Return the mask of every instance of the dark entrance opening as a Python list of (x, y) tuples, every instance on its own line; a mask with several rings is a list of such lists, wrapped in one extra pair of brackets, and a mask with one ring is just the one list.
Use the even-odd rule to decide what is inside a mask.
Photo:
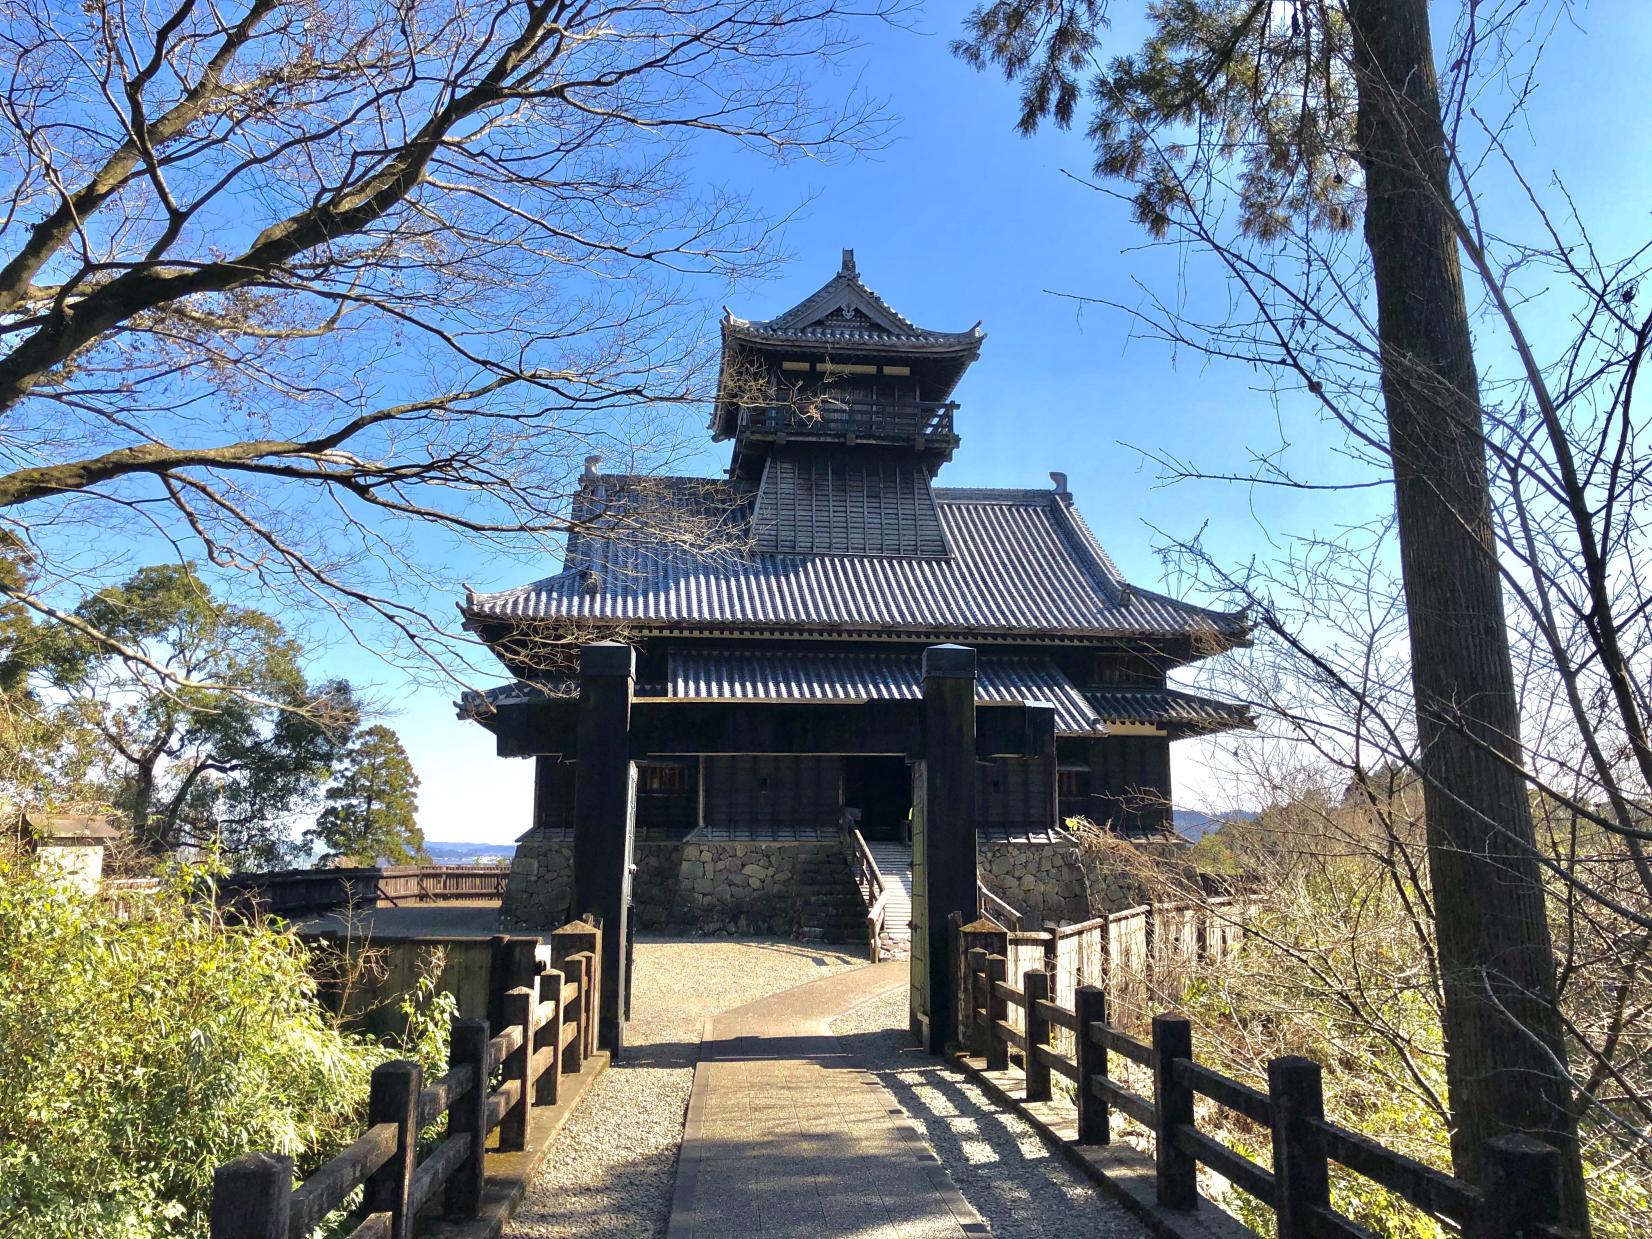
[(905, 758), (897, 756), (846, 757), (844, 799), (845, 807), (861, 810), (860, 829), (866, 840), (899, 841), (904, 839), (912, 803), (911, 774)]

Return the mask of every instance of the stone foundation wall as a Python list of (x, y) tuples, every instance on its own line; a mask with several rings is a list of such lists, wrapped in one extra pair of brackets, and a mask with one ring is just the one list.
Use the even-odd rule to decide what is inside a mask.
[[(632, 892), (638, 929), (684, 931), (705, 934), (769, 935), (851, 942), (864, 936), (864, 913), (842, 847), (838, 842), (723, 841), (715, 842), (638, 842)], [(518, 844), (502, 915), (513, 926), (559, 925), (566, 916), (572, 891), (572, 844), (529, 838)]]
[(993, 894), (1022, 914), (1024, 927), (1036, 928), (1046, 923), (1075, 923), (1092, 917), (1088, 880), (1077, 846), (1065, 844), (997, 842), (985, 842), (978, 848), (978, 870), (980, 881)]

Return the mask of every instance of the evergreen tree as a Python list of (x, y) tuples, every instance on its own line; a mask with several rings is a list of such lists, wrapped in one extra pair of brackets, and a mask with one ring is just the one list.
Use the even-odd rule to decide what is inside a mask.
[[(1158, 237), (1183, 224), (1232, 262), (1235, 253), (1200, 230), (1205, 208), (1234, 205), (1243, 234), (1262, 243), (1286, 242), (1310, 232), (1350, 232), (1361, 218), (1377, 309), (1375, 331), (1409, 628), (1435, 925), (1443, 982), (1455, 1169), (1475, 1181), (1485, 1140), (1512, 1131), (1542, 1134), (1564, 1150), (1567, 1221), (1586, 1230), (1583, 1176), (1535, 832), (1522, 775), (1524, 756), (1493, 521), (1480, 387), (1459, 256), (1460, 237), (1470, 231), (1454, 213), (1451, 158), (1425, 0), (1328, 0), (1280, 6), (1267, 0), (1162, 0), (1145, 6), (1146, 38), (1136, 50), (1109, 56), (1110, 14), (1101, 0), (991, 0), (974, 11), (955, 50), (979, 67), (996, 66), (1021, 87), (1019, 127), (1029, 134), (1047, 120), (1065, 128), (1086, 108), (1098, 173), (1126, 182), (1136, 218)], [(1291, 353), (1300, 341), (1263, 332), (1273, 352)], [(1293, 295), (1297, 277), (1267, 274)]]
[(379, 723), (361, 730), (350, 743), (339, 769), (325, 795), (326, 804), (310, 837), (322, 846), (330, 859), (346, 859), (367, 867), (381, 862), (404, 863), (427, 859), (422, 833), (416, 823), (418, 778), (395, 731)]

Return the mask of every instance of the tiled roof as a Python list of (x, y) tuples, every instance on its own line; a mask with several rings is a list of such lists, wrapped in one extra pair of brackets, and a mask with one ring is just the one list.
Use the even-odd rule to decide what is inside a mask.
[[(680, 649), (669, 652), (669, 689), (671, 697), (722, 700), (777, 701), (858, 701), (872, 699), (918, 699), (922, 689), (922, 656), (918, 653), (865, 653), (855, 652)], [(1069, 735), (1103, 735), (1106, 731), (1084, 695), (1050, 661), (1035, 657), (985, 657), (978, 660), (977, 699), (992, 702), (1045, 702), (1055, 707), (1057, 733)]]
[(585, 537), (563, 572), (512, 590), (468, 596), (463, 609), (471, 620), (589, 621), (645, 629), (795, 632), (803, 636), (832, 634), (1032, 637), (1188, 637), (1210, 641), (1210, 653), (1245, 637), (1243, 617), (1211, 611), (1128, 585), (1064, 494), (1043, 491), (935, 489), (949, 557), (729, 552), (709, 557), (654, 542), (645, 536)]
[(1209, 698), (1173, 689), (1143, 688), (1122, 689), (1090, 690), (1085, 695), (1097, 715), (1106, 723), (1135, 723), (1203, 730), (1220, 730), (1254, 725), (1250, 709), (1241, 704)]
[(978, 348), (984, 337), (977, 326), (962, 332), (933, 331), (917, 327), (859, 280), (851, 251), (845, 251), (843, 267), (824, 286), (787, 311), (769, 320), (746, 320), (728, 314), (723, 323), (723, 335), (761, 342), (786, 343), (798, 341), (875, 346), (895, 346), (904, 349), (931, 347), (946, 351)]

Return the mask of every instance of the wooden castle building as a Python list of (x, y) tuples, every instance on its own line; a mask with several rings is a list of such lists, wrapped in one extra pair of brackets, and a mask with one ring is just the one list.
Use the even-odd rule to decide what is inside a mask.
[[(976, 650), (978, 700), (1053, 706), (1055, 745), (1035, 757), (996, 757), (977, 765), (978, 838), (1034, 846), (1062, 842), (1064, 819), (1080, 816), (1129, 836), (1152, 836), (1170, 829), (1170, 744), (1181, 737), (1248, 724), (1244, 709), (1167, 686), (1166, 673), (1246, 641), (1243, 617), (1203, 609), (1127, 583), (1079, 513), (1060, 473), (1041, 489), (956, 488), (936, 484), (961, 443), (956, 387), (983, 347), (984, 333), (917, 328), (862, 283), (849, 250), (838, 273), (806, 300), (771, 320), (723, 319), (721, 376), (711, 430), (732, 449), (726, 478), (637, 478), (589, 473), (575, 502), (584, 531), (570, 538), (562, 571), (519, 588), (466, 597), (463, 617), (516, 678), (510, 686), (466, 697), (460, 712), (488, 725), (512, 705), (578, 692), (571, 653), (587, 640), (620, 640), (635, 651), (635, 698), (715, 702), (732, 712), (760, 702), (847, 702), (918, 697), (924, 648), (950, 642)], [(900, 848), (912, 802), (912, 778), (902, 755), (799, 753), (641, 755), (634, 764), (635, 904), (640, 921), (778, 931), (817, 927), (852, 913), (815, 888), (847, 883), (840, 830), (852, 821), (868, 843)], [(555, 914), (567, 897), (574, 787), (572, 762), (538, 757), (533, 825), (520, 842), (506, 909), (525, 921)]]

